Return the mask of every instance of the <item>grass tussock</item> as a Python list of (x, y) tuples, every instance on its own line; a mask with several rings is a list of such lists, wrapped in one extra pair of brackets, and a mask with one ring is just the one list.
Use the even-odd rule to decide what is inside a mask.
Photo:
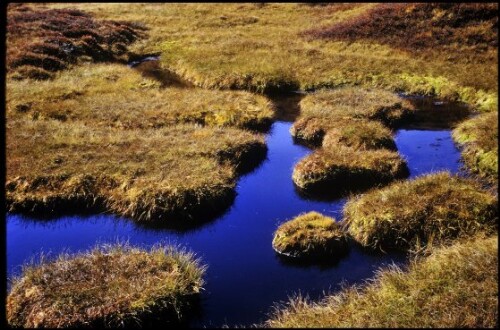
[(205, 128), (192, 125), (177, 125), (156, 129), (126, 130), (108, 127), (91, 127), (79, 122), (63, 122), (56, 120), (32, 120), (22, 116), (21, 119), (7, 119), (7, 142), (6, 146), (7, 162), (6, 200), (7, 210), (13, 212), (52, 212), (77, 204), (91, 205), (100, 203), (106, 210), (140, 220), (187, 218), (202, 214), (206, 215), (227, 205), (229, 198), (234, 192), (237, 169), (258, 158), (248, 156), (266, 151), (263, 136), (234, 128)]
[(145, 28), (141, 25), (130, 22), (110, 20), (97, 20), (89, 13), (75, 9), (42, 9), (21, 4), (8, 6), (7, 35), (7, 67), (13, 78), (18, 79), (30, 78), (40, 80), (54, 77), (54, 72), (63, 70), (80, 60), (87, 59), (95, 62), (125, 60), (129, 44), (144, 36)]
[(376, 248), (383, 247), (411, 248), (418, 244), (427, 244), (447, 241), (460, 237), (469, 236), (483, 230), (492, 231), (497, 228), (498, 214), (497, 198), (484, 191), (474, 182), (453, 176), (446, 172), (441, 172), (420, 177), (414, 180), (395, 183), (387, 187), (364, 194), (350, 199), (344, 207), (344, 220), (352, 237), (363, 245)]
[(286, 222), (279, 226), (274, 235), (272, 243), (273, 249), (280, 254), (290, 257), (299, 258), (328, 258), (342, 256), (347, 250), (347, 241), (346, 236), (334, 219), (315, 212), (309, 212), (298, 216), (291, 220)]
[(122, 244), (96, 247), (88, 252), (75, 255), (61, 254), (56, 260), (24, 267), (22, 276), (12, 280), (12, 288), (7, 297), (7, 322), (12, 327), (110, 327), (141, 326), (156, 318), (165, 318), (162, 322), (177, 322), (182, 319), (191, 299), (199, 293), (204, 284), (203, 277), (206, 268), (192, 253), (169, 246), (156, 245), (148, 251)]
[(466, 327), (477, 328), (495, 328), (498, 324), (498, 236), (487, 238), (480, 237), (435, 250), (430, 257), (413, 261), (406, 271), (394, 266), (384, 270), (380, 270), (374, 280), (362, 287), (348, 287), (336, 294), (328, 296), (318, 302), (311, 302), (299, 296), (291, 300), (287, 306), (277, 309), (265, 325), (269, 327), (299, 328), (314, 327), (347, 328), (353, 327), (398, 328), (431, 327), (462, 328)]
[(33, 84), (28, 81), (9, 81), (7, 85), (7, 114), (9, 118), (24, 116), (40, 119), (48, 118), (63, 121), (81, 121), (87, 125), (133, 129), (158, 128), (180, 123), (194, 123), (204, 126), (236, 126), (241, 128), (262, 129), (269, 126), (274, 115), (273, 108), (265, 97), (242, 91), (217, 91), (183, 88), (161, 88), (160, 82), (142, 76), (139, 72), (118, 64), (88, 64), (60, 73), (54, 80)]
[(295, 165), (292, 177), (295, 184), (301, 189), (313, 191), (325, 188), (342, 191), (346, 189), (365, 188), (376, 185), (384, 184), (396, 179), (405, 177), (409, 174), (406, 162), (395, 152), (383, 149), (358, 151), (350, 147), (338, 146), (333, 146), (330, 148), (322, 148), (316, 151), (302, 159)]
[(453, 131), (453, 139), (463, 146), (462, 156), (467, 166), (473, 171), (489, 181), (498, 184), (498, 111), (484, 114), (463, 122)]

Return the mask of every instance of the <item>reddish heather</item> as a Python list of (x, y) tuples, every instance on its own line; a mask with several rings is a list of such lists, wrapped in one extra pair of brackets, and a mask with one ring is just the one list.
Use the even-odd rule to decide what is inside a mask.
[(352, 41), (363, 39), (371, 40), (408, 50), (429, 49), (437, 47), (450, 47), (465, 46), (470, 47), (475, 51), (481, 51), (497, 47), (498, 29), (498, 3), (401, 3), (393, 4), (387, 3), (378, 5), (354, 18), (331, 26), (313, 29), (303, 32), (303, 36), (315, 39), (328, 39)]
[(7, 25), (7, 66), (10, 71), (17, 71), (17, 78), (25, 78), (46, 79), (51, 77), (53, 72), (65, 69), (69, 64), (74, 63), (80, 58), (84, 56), (93, 61), (115, 61), (121, 56), (127, 53), (127, 45), (141, 37), (145, 28), (137, 23), (105, 20), (96, 20), (89, 14), (79, 10), (67, 9), (34, 10), (26, 5), (16, 4), (8, 6)]

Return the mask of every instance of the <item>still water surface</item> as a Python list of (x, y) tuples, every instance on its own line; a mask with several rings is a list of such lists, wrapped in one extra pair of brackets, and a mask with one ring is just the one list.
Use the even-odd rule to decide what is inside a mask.
[[(192, 321), (191, 326), (249, 325), (264, 320), (274, 302), (285, 301), (287, 297), (299, 292), (318, 299), (325, 292), (331, 292), (339, 289), (341, 283), (358, 283), (373, 276), (374, 271), (381, 266), (392, 263), (402, 263), (406, 260), (403, 254), (367, 253), (357, 246), (352, 246), (349, 254), (337, 262), (329, 265), (299, 265), (288, 262), (275, 254), (271, 246), (273, 234), (278, 225), (302, 212), (317, 211), (341, 220), (345, 198), (328, 202), (302, 199), (295, 191), (291, 177), (294, 163), (312, 151), (307, 148), (293, 143), (289, 130), (291, 122), (274, 122), (267, 139), (268, 150), (267, 159), (255, 170), (239, 179), (237, 187), (237, 196), (231, 208), (222, 216), (197, 228), (182, 232), (141, 227), (126, 219), (110, 215), (68, 216), (42, 221), (19, 215), (7, 214), (7, 275), (20, 274), (22, 264), (41, 252), (56, 255), (63, 251), (77, 252), (87, 250), (96, 244), (127, 240), (133, 245), (148, 247), (159, 242), (178, 244), (195, 252), (208, 266), (205, 289), (201, 296), (201, 313)], [(453, 173), (458, 172), (460, 154), (454, 145), (448, 130), (438, 131), (398, 130), (395, 137), (399, 152), (408, 160), (411, 178), (426, 173), (446, 169)]]

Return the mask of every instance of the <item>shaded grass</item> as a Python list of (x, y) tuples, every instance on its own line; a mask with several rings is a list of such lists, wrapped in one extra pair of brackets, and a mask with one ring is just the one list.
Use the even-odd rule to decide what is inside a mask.
[(346, 236), (345, 235), (333, 218), (328, 217), (316, 212), (309, 212), (298, 216), (280, 225), (274, 234), (272, 245), (274, 250), (280, 254), (290, 257), (296, 258), (319, 259), (326, 259), (339, 257), (345, 254), (348, 248)]
[(348, 227), (348, 231), (353, 238), (363, 245), (375, 248), (386, 248), (390, 247), (411, 248), (419, 244), (441, 243), (458, 237), (469, 236), (484, 230), (494, 231), (497, 227), (498, 213), (497, 198), (482, 190), (475, 182), (452, 176), (447, 171), (420, 177), (414, 180), (395, 183), (389, 186), (378, 190), (374, 190), (359, 196), (349, 199), (344, 208), (344, 222)]
[(466, 165), (473, 171), (489, 181), (498, 185), (498, 113), (497, 111), (481, 115), (463, 122), (454, 130), (452, 135), (455, 141), (463, 146), (462, 155)]
[(266, 98), (241, 91), (236, 92), (178, 88), (161, 88), (159, 82), (142, 76), (139, 72), (118, 64), (88, 64), (63, 72), (55, 80), (33, 84), (28, 81), (16, 81), (10, 80), (7, 84), (7, 113), (8, 117), (27, 116), (40, 119), (49, 118), (65, 121), (80, 121), (88, 125), (130, 129), (157, 128), (179, 123), (194, 123), (210, 126), (235, 126), (243, 128), (264, 129), (270, 125), (273, 115), (273, 108)]
[(7, 210), (14, 212), (50, 212), (76, 204), (83, 204), (87, 207), (100, 203), (107, 210), (139, 220), (150, 220), (184, 218), (208, 214), (221, 209), (234, 193), (236, 169), (247, 166), (252, 159), (248, 156), (266, 151), (263, 137), (236, 128), (203, 128), (192, 125), (182, 125), (170, 126), (159, 129), (125, 130), (108, 127), (90, 127), (78, 122), (62, 122), (55, 120), (33, 120), (24, 117), (7, 120), (7, 170), (6, 193)]
[(7, 320), (9, 325), (15, 327), (117, 327), (146, 325), (151, 321), (177, 323), (183, 319), (192, 299), (200, 292), (204, 283), (202, 278), (206, 269), (192, 253), (170, 246), (156, 245), (148, 251), (123, 244), (98, 246), (87, 252), (74, 255), (62, 254), (52, 261), (43, 261), (39, 264), (24, 266), (22, 275), (12, 280), (12, 288), (7, 297)]
[(406, 162), (395, 152), (383, 149), (379, 150), (372, 150), (358, 151), (350, 147), (338, 146), (333, 146), (329, 148), (322, 148), (303, 158), (295, 165), (292, 177), (293, 181), (299, 188), (312, 191), (327, 188), (330, 190), (345, 191), (347, 189), (356, 189), (361, 187), (365, 188), (381, 184), (385, 184), (393, 180), (405, 177), (409, 174)]
[(290, 300), (287, 306), (279, 307), (265, 324), (269, 327), (387, 327), (391, 328), (420, 327), (447, 327), (451, 328), (474, 327), (492, 328), (498, 326), (498, 236), (487, 238), (480, 237), (467, 241), (463, 240), (451, 246), (434, 250), (430, 257), (413, 260), (406, 271), (395, 266), (380, 270), (374, 280), (361, 287), (348, 287), (337, 293), (326, 297), (318, 302), (311, 302), (299, 296)]
[(144, 36), (144, 26), (130, 22), (106, 20), (95, 20), (89, 13), (75, 9), (44, 9), (18, 4), (8, 6), (7, 35), (7, 67), (13, 78), (18, 79), (30, 78), (35, 79), (48, 79), (54, 77), (53, 72), (63, 70), (80, 59), (89, 59), (96, 62), (109, 61), (126, 61), (127, 45)]

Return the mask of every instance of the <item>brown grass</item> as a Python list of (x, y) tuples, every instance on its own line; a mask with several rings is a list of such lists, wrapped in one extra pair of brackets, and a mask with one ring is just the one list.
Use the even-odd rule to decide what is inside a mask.
[(334, 258), (344, 255), (348, 248), (346, 236), (342, 231), (334, 219), (315, 212), (309, 212), (298, 216), (291, 220), (280, 225), (276, 231), (272, 243), (273, 249), (280, 254), (290, 257), (296, 258), (319, 259)]
[(10, 327), (46, 327), (50, 328), (71, 327), (109, 327), (144, 326), (153, 321), (177, 323), (183, 319), (192, 299), (200, 292), (204, 283), (202, 277), (206, 269), (192, 253), (169, 246), (158, 245), (148, 251), (122, 244), (97, 247), (88, 252), (75, 255), (61, 254), (55, 261), (43, 261), (37, 265), (28, 265), (23, 268), (23, 275), (12, 280), (12, 288), (7, 298), (7, 320)]
[(347, 189), (353, 189), (366, 188), (372, 186), (384, 184), (396, 179), (405, 177), (409, 174), (406, 162), (395, 152), (383, 149), (358, 151), (350, 147), (338, 146), (333, 146), (330, 148), (322, 148), (316, 151), (302, 159), (295, 165), (292, 177), (294, 182), (299, 188), (312, 191), (327, 188), (330, 190), (344, 191)]
[(364, 194), (350, 199), (344, 207), (344, 221), (351, 236), (363, 245), (375, 248), (412, 248), (420, 244), (442, 243), (459, 237), (470, 236), (479, 231), (487, 230), (494, 231), (497, 227), (498, 213), (497, 198), (484, 191), (472, 181), (452, 176), (447, 171), (420, 177), (414, 180), (395, 183), (379, 190), (373, 190)]
[(318, 302), (311, 302), (299, 296), (290, 300), (287, 306), (279, 307), (264, 325), (273, 328), (307, 328), (312, 327), (349, 328), (353, 327), (362, 328), (372, 327), (379, 328), (469, 328), (494, 328), (498, 326), (498, 236), (487, 238), (480, 237), (435, 250), (430, 257), (417, 259), (411, 263), (407, 271), (394, 266), (384, 270), (380, 270), (375, 279), (369, 282), (363, 287), (348, 287), (337, 293), (326, 297)]

